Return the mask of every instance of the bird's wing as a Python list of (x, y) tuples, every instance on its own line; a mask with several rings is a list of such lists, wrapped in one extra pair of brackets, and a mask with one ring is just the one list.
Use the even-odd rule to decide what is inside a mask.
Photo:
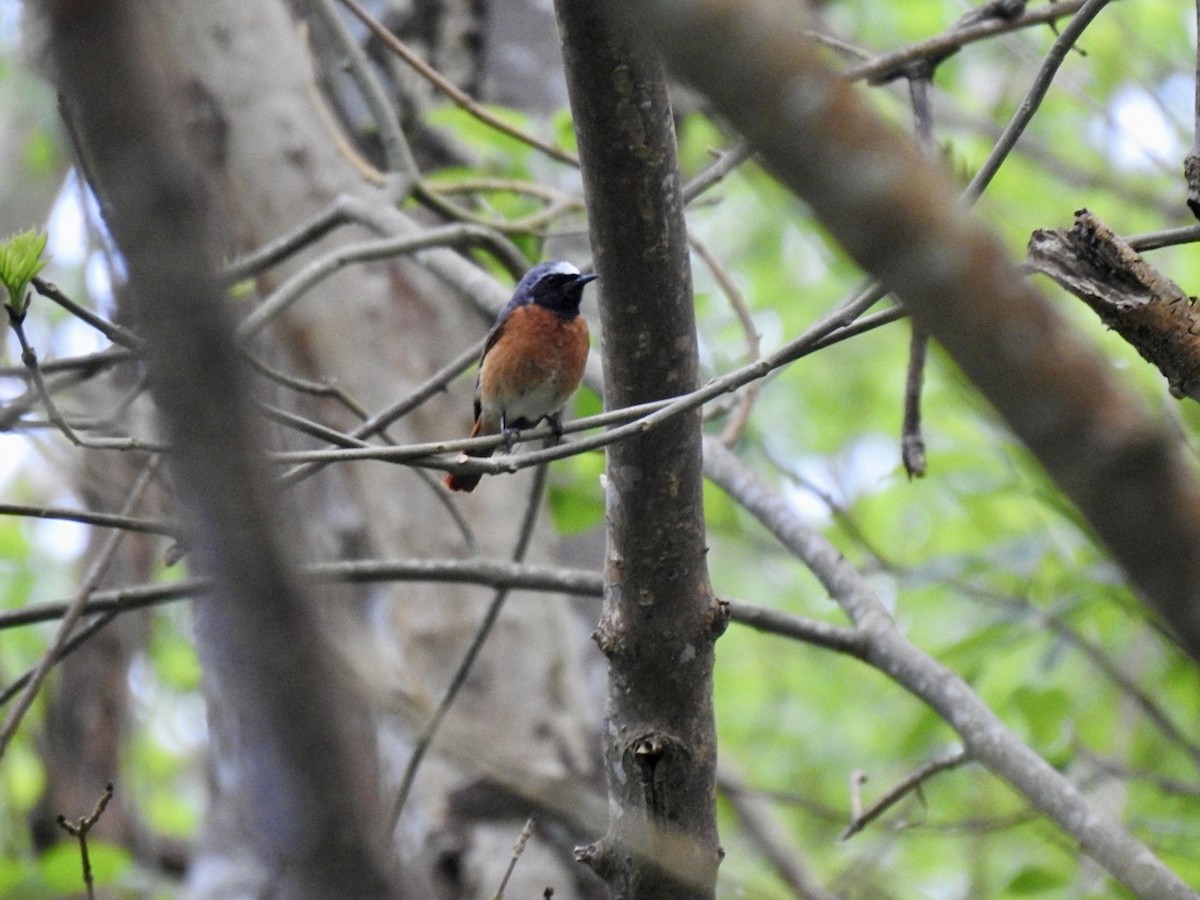
[[(488, 334), (480, 359), (479, 370), (482, 371), (483, 360), (502, 335), (506, 324), (513, 311), (530, 302), (528, 298), (518, 300), (515, 296), (502, 309)], [(479, 376), (477, 372), (474, 400), (474, 417), (478, 421), (481, 411), (481, 404), (479, 394)]]

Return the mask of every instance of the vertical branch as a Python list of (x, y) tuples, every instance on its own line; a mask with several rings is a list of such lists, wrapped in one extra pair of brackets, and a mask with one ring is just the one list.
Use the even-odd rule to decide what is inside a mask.
[[(1196, 217), (1200, 220), (1200, 38), (1198, 38), (1195, 74), (1194, 95), (1194, 132), (1193, 145), (1184, 162), (1184, 173), (1188, 188), (1188, 206)], [(1197, 0), (1196, 9), (1197, 27), (1200, 28), (1200, 0)]]
[(361, 727), (366, 714), (338, 668), (290, 569), (256, 437), (247, 386), (212, 263), (220, 251), (201, 171), (183, 136), (171, 88), (177, 75), (154, 50), (156, 44), (137, 3), (111, 0), (86, 3), (46, 0), (51, 46), (61, 84), (109, 226), (128, 271), (128, 301), (144, 338), (153, 396), (172, 447), (171, 465), (194, 564), (211, 579), (211, 591), (195, 604), (197, 641), (205, 676), (227, 701), (214, 714), (229, 718), (216, 732), (229, 736), (216, 777), (217, 788), (232, 797), (241, 840), (254, 864), (270, 874), (270, 893), (291, 897), (399, 897), (382, 846), (379, 824), (371, 815), (375, 784), (370, 738)]
[[(612, 812), (607, 836), (577, 854), (609, 883), (611, 896), (626, 898), (712, 898), (719, 859), (715, 818), (715, 737), (712, 703), (713, 642), (723, 626), (723, 612), (713, 598), (706, 568), (699, 415), (689, 412), (669, 425), (609, 448), (606, 471), (607, 542), (604, 610), (595, 637), (610, 661), (605, 752)], [(698, 358), (682, 194), (672, 119), (662, 68), (656, 57), (636, 51), (606, 16), (606, 6), (586, 0), (557, 0), (569, 92), (579, 141), (589, 225), (600, 289), (606, 406), (616, 408), (686, 393), (697, 386)]]
[(109, 782), (97, 802), (92, 814), (81, 818), (75, 823), (69, 822), (64, 815), (59, 815), (56, 821), (61, 828), (76, 839), (80, 848), (82, 875), (89, 900), (95, 900), (95, 887), (87, 840), (89, 832), (97, 823), (113, 796), (113, 785)]
[(928, 333), (917, 321), (912, 321), (905, 386), (901, 442), (901, 459), (910, 479), (923, 477), (926, 472), (926, 461), (925, 444), (921, 423), (922, 395), (929, 337)]
[[(923, 477), (926, 471), (925, 445), (921, 425), (921, 405), (929, 335), (918, 321), (912, 320), (909, 355), (906, 377), (901, 442), (902, 461), (909, 478)], [(913, 108), (915, 133), (920, 147), (931, 160), (936, 158), (937, 149), (933, 137), (933, 122), (931, 93), (933, 66), (926, 62), (918, 62), (908, 69), (907, 73), (911, 104)]]

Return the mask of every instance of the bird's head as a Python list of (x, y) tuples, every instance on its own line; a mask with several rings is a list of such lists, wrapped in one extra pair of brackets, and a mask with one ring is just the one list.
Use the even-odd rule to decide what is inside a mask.
[(512, 304), (535, 303), (561, 315), (569, 317), (578, 314), (583, 287), (597, 277), (592, 274), (581, 274), (577, 267), (566, 261), (551, 261), (538, 264), (529, 270), (518, 284), (514, 292)]

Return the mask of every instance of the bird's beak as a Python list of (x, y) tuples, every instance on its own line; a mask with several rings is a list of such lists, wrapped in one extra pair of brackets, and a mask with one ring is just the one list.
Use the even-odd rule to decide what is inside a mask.
[(575, 279), (575, 283), (582, 286), (597, 279), (599, 277), (595, 274), (581, 274)]

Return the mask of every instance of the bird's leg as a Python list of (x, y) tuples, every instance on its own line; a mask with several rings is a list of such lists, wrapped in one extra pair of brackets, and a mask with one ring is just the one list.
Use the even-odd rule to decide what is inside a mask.
[(502, 412), (501, 417), (501, 432), (504, 438), (504, 453), (511, 453), (514, 445), (519, 434), (519, 429), (515, 427), (509, 427), (506, 417)]
[(561, 441), (563, 433), (563, 427), (561, 419), (561, 409), (560, 411), (546, 415), (546, 419), (553, 433), (553, 440), (551, 444), (557, 444)]

